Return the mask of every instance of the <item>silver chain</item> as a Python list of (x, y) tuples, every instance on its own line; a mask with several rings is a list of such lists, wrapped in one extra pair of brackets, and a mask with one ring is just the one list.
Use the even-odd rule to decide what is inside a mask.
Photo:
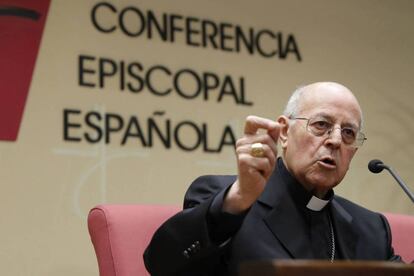
[(335, 238), (334, 231), (331, 218), (330, 214), (328, 214), (329, 223), (330, 227), (331, 235), (331, 243), (332, 241), (331, 250), (331, 257), (330, 262), (332, 263), (334, 262), (335, 254)]

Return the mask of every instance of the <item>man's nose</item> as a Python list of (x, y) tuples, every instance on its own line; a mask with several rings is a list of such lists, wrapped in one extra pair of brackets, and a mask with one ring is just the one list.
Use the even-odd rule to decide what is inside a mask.
[(327, 141), (331, 144), (335, 146), (339, 146), (342, 142), (342, 137), (341, 132), (342, 132), (341, 128), (337, 127), (336, 128), (332, 128), (328, 133), (328, 137)]

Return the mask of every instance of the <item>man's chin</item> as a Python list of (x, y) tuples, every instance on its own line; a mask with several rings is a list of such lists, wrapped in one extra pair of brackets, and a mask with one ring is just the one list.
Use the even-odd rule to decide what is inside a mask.
[(339, 181), (337, 181), (337, 179), (323, 177), (321, 178), (316, 178), (311, 180), (311, 184), (313, 188), (312, 190), (315, 195), (325, 195), (328, 191), (332, 189), (336, 186), (338, 185)]

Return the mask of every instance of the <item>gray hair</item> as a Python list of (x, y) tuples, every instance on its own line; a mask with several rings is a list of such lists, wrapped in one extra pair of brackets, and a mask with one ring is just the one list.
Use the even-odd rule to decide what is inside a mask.
[(284, 110), (283, 115), (284, 115), (289, 118), (294, 117), (296, 117), (299, 111), (299, 104), (304, 91), (305, 91), (305, 86), (299, 86), (292, 94), (289, 99), (287, 104)]
[[(283, 115), (289, 118), (293, 118), (297, 116), (300, 111), (299, 109), (303, 94), (306, 90), (306, 85), (302, 85), (297, 87), (290, 97), (283, 112)], [(362, 109), (360, 114), (361, 118), (360, 125), (360, 130), (364, 129), (363, 128), (363, 118)], [(296, 123), (295, 122), (294, 120), (291, 124), (292, 124)]]

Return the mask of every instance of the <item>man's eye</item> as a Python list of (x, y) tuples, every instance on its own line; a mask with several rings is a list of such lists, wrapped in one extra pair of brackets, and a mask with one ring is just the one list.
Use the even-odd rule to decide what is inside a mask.
[(356, 134), (356, 131), (351, 128), (343, 128), (342, 130), (342, 134), (349, 138), (355, 138)]
[(321, 130), (328, 129), (331, 127), (331, 124), (325, 121), (316, 121), (312, 123), (312, 126), (316, 128)]

